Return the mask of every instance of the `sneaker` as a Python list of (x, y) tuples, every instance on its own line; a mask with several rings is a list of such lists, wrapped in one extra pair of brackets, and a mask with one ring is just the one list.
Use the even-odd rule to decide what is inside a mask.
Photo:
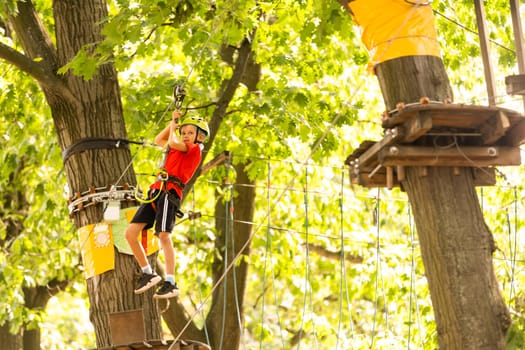
[(143, 273), (141, 277), (139, 279), (137, 286), (134, 290), (135, 294), (139, 294), (144, 293), (144, 292), (158, 284), (162, 279), (161, 277), (155, 274), (151, 274)]
[(153, 297), (156, 299), (165, 299), (175, 297), (179, 295), (179, 290), (176, 283), (174, 285), (167, 281), (164, 281), (163, 285), (157, 290)]

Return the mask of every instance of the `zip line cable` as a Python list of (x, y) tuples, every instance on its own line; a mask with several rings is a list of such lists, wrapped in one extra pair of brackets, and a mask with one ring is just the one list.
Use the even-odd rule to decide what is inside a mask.
[[(469, 28), (458, 21), (449, 17), (446, 15), (434, 9), (433, 8), (433, 12), (446, 20), (467, 31), (471, 33), (479, 36), (479, 32)], [(502, 44), (499, 43), (494, 40), (489, 38), (488, 40), (493, 44), (497, 46), (514, 54), (516, 54), (515, 50), (512, 49), (507, 47)]]

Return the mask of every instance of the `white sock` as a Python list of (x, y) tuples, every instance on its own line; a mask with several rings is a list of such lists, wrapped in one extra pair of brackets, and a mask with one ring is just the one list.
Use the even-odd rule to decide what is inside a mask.
[(146, 266), (141, 268), (142, 272), (146, 274), (152, 274), (153, 272), (151, 267), (149, 264), (147, 265)]
[(166, 275), (165, 280), (169, 282), (173, 285), (175, 284), (174, 277), (174, 275)]

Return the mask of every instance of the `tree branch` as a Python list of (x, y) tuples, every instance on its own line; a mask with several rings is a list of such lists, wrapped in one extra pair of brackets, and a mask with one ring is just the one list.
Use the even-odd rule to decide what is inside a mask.
[(67, 100), (75, 104), (78, 104), (76, 99), (56, 73), (58, 66), (58, 61), (56, 51), (49, 36), (42, 23), (31, 1), (17, 2), (18, 12), (16, 15), (8, 14), (9, 22), (21, 44), (25, 53), (24, 54), (0, 42), (0, 58), (22, 70), (37, 80), (40, 85), (49, 92), (62, 97)]
[[(340, 260), (341, 256), (341, 251), (335, 252), (329, 250), (324, 247), (319, 245), (309, 244), (308, 247), (311, 252), (314, 252), (319, 255), (329, 259), (336, 260)], [(345, 254), (345, 260), (346, 260), (352, 263), (362, 263), (363, 261), (363, 257), (349, 254)]]

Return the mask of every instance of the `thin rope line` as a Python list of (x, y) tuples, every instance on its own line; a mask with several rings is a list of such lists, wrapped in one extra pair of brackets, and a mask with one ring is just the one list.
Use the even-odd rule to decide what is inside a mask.
[(308, 260), (309, 249), (308, 240), (308, 214), (307, 197), (308, 171), (308, 167), (306, 167), (305, 174), (305, 183), (304, 187), (303, 198), (305, 210), (305, 214), (304, 223), (306, 232), (305, 241), (305, 268), (304, 285), (303, 302), (303, 306), (300, 326), (299, 331), (297, 349), (299, 350), (300, 348), (303, 333), (304, 321), (306, 313), (307, 296), (308, 280), (308, 273), (309, 269)]
[(410, 350), (411, 338), (412, 312), (412, 302), (413, 304), (412, 296), (414, 291), (415, 277), (415, 246), (414, 242), (415, 242), (414, 234), (411, 223), (411, 215), (410, 206), (407, 207), (408, 212), (409, 224), (409, 229), (411, 240), (411, 274), (410, 279), (409, 302), (409, 311), (408, 330), (408, 334), (407, 349)]
[[(239, 302), (237, 287), (237, 279), (236, 272), (237, 270), (234, 266), (233, 270), (233, 274), (234, 296), (235, 300), (236, 312), (238, 324), (241, 334), (241, 338), (243, 349), (246, 349), (245, 334), (243, 325), (241, 319), (241, 308)], [(230, 186), (230, 194), (229, 192), (230, 199), (229, 218), (228, 225), (230, 225), (230, 234), (231, 238), (232, 252), (235, 252), (234, 221), (234, 212), (235, 208), (234, 203), (234, 197), (233, 188), (234, 187)], [(231, 155), (228, 159), (228, 169), (231, 165)]]
[(508, 226), (509, 244), (509, 250), (511, 270), (510, 286), (509, 297), (509, 301), (511, 301), (513, 296), (514, 290), (514, 282), (516, 262), (515, 263), (517, 251), (517, 238), (518, 240), (517, 231), (517, 215), (518, 217), (517, 208), (517, 193), (515, 188), (514, 193), (514, 221), (514, 247), (511, 234), (512, 231), (510, 222), (510, 218), (507, 209), (507, 216), (506, 214)]
[[(319, 347), (317, 336), (316, 326), (315, 311), (313, 307), (313, 292), (311, 280), (311, 271), (310, 260), (308, 232), (309, 232), (309, 219), (308, 210), (305, 211), (306, 225), (306, 259), (305, 263), (307, 267), (307, 282), (308, 290), (309, 306), (311, 315), (312, 329), (314, 339), (315, 347), (317, 350)], [(308, 189), (308, 166), (306, 166), (305, 183), (305, 189)], [(308, 203), (308, 192), (305, 192), (305, 208), (309, 208)]]
[[(207, 46), (211, 38), (217, 30), (219, 26), (219, 20), (222, 19), (222, 16), (217, 16), (211, 30), (205, 42), (201, 46), (197, 58), (190, 67), (190, 69), (188, 73), (185, 77), (181, 85), (182, 89), (185, 86), (195, 67), (202, 60), (204, 50)], [(133, 154), (130, 161), (122, 172), (119, 178), (115, 181), (114, 186), (117, 186), (125, 175), (128, 172), (141, 148), (145, 147), (145, 143), (143, 142), (142, 146)], [(149, 128), (149, 133), (150, 133), (159, 126), (164, 117), (167, 113), (176, 103), (174, 97), (170, 102), (168, 106), (154, 124), (152, 128)]]
[[(223, 285), (223, 297), (222, 320), (222, 325), (221, 329), (220, 336), (219, 350), (221, 350), (224, 339), (225, 329), (226, 315), (227, 293), (227, 287), (228, 277), (227, 273), (229, 246), (228, 242), (229, 232), (229, 218), (230, 220), (229, 211), (229, 205), (230, 201), (228, 200), (225, 205), (225, 235), (224, 260), (224, 270), (223, 274), (225, 277)], [(231, 189), (229, 177), (229, 166), (226, 166), (226, 172), (225, 183), (224, 183), (226, 191), (225, 190), (226, 195), (231, 195)]]
[[(340, 272), (339, 295), (339, 315), (337, 339), (335, 350), (339, 349), (339, 343), (343, 321), (343, 305), (344, 299), (343, 292), (346, 296), (346, 302), (349, 309), (348, 311), (351, 335), (354, 340), (355, 340), (354, 328), (350, 306), (351, 305), (349, 295), (348, 286), (346, 278), (346, 271), (344, 243), (344, 211), (343, 209), (344, 205), (343, 200), (344, 202), (345, 168), (342, 166), (341, 173), (341, 184), (339, 202), (339, 214), (340, 236), (340, 243), (341, 251), (339, 265), (340, 263)], [(355, 345), (355, 341), (352, 344)]]
[[(457, 21), (434, 9), (433, 8), (433, 12), (442, 17), (448, 21), (467, 31), (479, 36), (479, 32), (478, 32), (467, 27), (461, 23)], [(515, 50), (512, 49), (507, 47), (502, 44), (499, 43), (494, 40), (489, 38), (489, 41), (497, 46), (510, 52), (514, 54), (516, 54)]]
[[(195, 273), (197, 278), (198, 290), (199, 302), (202, 303), (202, 284), (200, 279), (198, 276), (198, 266), (197, 249), (195, 249)], [(203, 310), (201, 310), (201, 316), (203, 319), (203, 326), (206, 338), (207, 344), (211, 345), (208, 332), (206, 319)], [(192, 220), (192, 224), (194, 240), (196, 245), (198, 244), (197, 235), (197, 228), (196, 230), (195, 220)], [(196, 189), (192, 188), (192, 211), (195, 212), (195, 190)]]

